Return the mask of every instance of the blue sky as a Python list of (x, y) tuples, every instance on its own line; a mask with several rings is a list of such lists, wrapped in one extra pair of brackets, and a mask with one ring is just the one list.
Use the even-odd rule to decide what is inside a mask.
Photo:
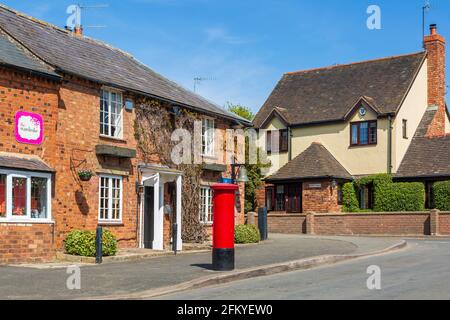
[[(424, 0), (271, 0), (83, 0), (83, 5), (109, 4), (107, 9), (87, 9), (83, 12), (82, 25), (105, 25), (107, 28), (85, 28), (85, 35), (102, 40), (131, 53), (156, 71), (190, 89), (194, 86), (193, 78), (199, 76), (213, 79), (200, 83), (197, 92), (222, 106), (229, 102), (246, 105), (256, 112), (262, 105), (281, 76), (286, 72), (415, 52), (422, 50), (421, 33), (421, 10)], [(68, 16), (65, 11), (68, 5), (77, 3), (77, 0), (3, 0), (5, 5), (60, 26), (64, 26)], [(439, 32), (450, 39), (450, 0), (430, 0), (432, 8), (428, 15), (427, 24), (437, 23)], [(370, 30), (366, 27), (367, 7), (373, 4), (380, 6), (382, 14), (382, 30)]]

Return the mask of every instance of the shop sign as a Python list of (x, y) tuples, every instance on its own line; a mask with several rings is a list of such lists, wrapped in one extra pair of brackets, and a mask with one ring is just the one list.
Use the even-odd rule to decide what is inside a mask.
[(36, 145), (40, 145), (43, 140), (43, 119), (41, 115), (22, 111), (16, 112), (15, 121), (15, 134), (16, 140), (20, 143)]

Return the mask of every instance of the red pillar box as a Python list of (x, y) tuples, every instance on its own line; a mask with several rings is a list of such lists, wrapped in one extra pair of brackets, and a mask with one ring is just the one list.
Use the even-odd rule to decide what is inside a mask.
[(212, 186), (214, 192), (213, 201), (213, 255), (212, 259), (213, 263), (213, 269), (217, 271), (229, 271), (234, 270), (235, 266), (234, 234), (235, 226), (234, 222), (235, 194), (238, 189), (238, 186), (233, 184), (216, 184)]

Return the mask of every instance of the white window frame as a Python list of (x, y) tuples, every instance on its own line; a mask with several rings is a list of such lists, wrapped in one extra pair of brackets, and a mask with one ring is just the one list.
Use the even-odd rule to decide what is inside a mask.
[[(105, 175), (99, 175), (98, 184), (99, 184), (98, 205), (98, 219), (99, 223), (108, 224), (122, 224), (123, 210), (123, 176)], [(112, 194), (113, 190), (112, 183), (113, 178), (119, 180), (120, 184), (120, 199), (119, 210), (120, 210), (118, 219), (112, 219), (112, 204), (113, 199)], [(101, 218), (101, 196), (102, 178), (109, 180), (108, 187), (108, 203), (107, 218)]]
[[(212, 188), (208, 186), (201, 186), (200, 189), (200, 205), (199, 220), (201, 224), (206, 225), (212, 225), (213, 223), (213, 205), (212, 201), (213, 197), (212, 191), (213, 192)], [(203, 195), (203, 192), (205, 192), (205, 195)]]
[[(206, 117), (202, 119), (202, 156), (209, 157), (214, 157), (215, 155), (215, 118)], [(211, 126), (208, 125), (210, 124)]]
[[(104, 93), (108, 93), (108, 101), (107, 99), (108, 107), (108, 119), (109, 123), (107, 123), (108, 129), (108, 133), (102, 133), (102, 130), (105, 123), (101, 122), (102, 118), (100, 115), (100, 136), (117, 139), (123, 139), (123, 108), (124, 110), (123, 101), (123, 95), (121, 91), (108, 88), (102, 88), (100, 95), (100, 114), (101, 116), (104, 99)], [(112, 95), (114, 92), (120, 98), (120, 110), (119, 114), (115, 114), (119, 117), (119, 123), (114, 124), (117, 128), (118, 134), (112, 135), (111, 132), (113, 124), (112, 121), (112, 111), (111, 113), (112, 105)]]
[[(0, 170), (0, 174), (6, 175), (6, 217), (0, 217), (0, 223), (6, 222), (19, 223), (28, 223), (32, 224), (45, 223), (52, 223), (52, 175), (46, 173), (30, 172), (14, 170)], [(31, 218), (31, 178), (40, 178), (47, 179), (47, 218)], [(12, 183), (13, 178), (21, 178), (26, 179), (27, 187), (26, 199), (27, 203), (26, 214), (23, 216), (14, 216), (12, 213), (13, 200)]]

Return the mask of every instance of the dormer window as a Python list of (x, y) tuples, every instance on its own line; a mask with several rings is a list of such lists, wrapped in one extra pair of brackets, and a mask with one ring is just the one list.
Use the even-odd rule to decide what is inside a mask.
[(351, 142), (351, 146), (356, 146), (373, 145), (377, 144), (377, 120), (371, 121), (357, 122), (351, 123), (351, 136), (350, 138)]

